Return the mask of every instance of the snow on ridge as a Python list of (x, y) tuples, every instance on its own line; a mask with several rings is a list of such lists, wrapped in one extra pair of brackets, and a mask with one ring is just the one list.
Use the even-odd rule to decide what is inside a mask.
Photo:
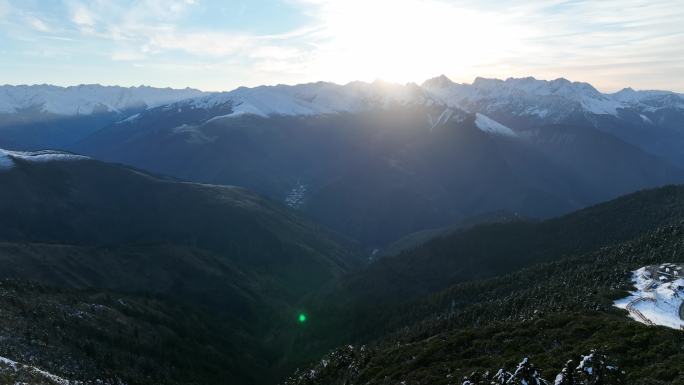
[(36, 108), (44, 112), (62, 115), (87, 115), (103, 111), (117, 112), (131, 108), (148, 108), (166, 104), (181, 100), (199, 96), (204, 93), (198, 90), (186, 89), (156, 88), (144, 86), (130, 88), (115, 86), (87, 85), (63, 87), (49, 85), (17, 86), (4, 85), (0, 87), (0, 113), (15, 113), (21, 110)]
[(628, 297), (615, 301), (613, 306), (628, 310), (630, 318), (648, 325), (660, 325), (679, 330), (684, 328), (684, 320), (681, 313), (684, 294), (684, 265), (666, 263), (658, 266), (646, 266), (632, 272), (632, 281), (636, 290), (630, 293)]
[(10, 157), (6, 152), (0, 149), (0, 171), (12, 168), (14, 164), (13, 160)]
[(457, 107), (474, 112), (484, 105), (494, 108), (508, 107), (514, 109), (516, 114), (543, 118), (553, 115), (551, 111), (566, 115), (577, 109), (593, 114), (617, 116), (620, 109), (633, 108), (650, 111), (665, 107), (684, 108), (684, 97), (669, 91), (638, 91), (627, 89), (612, 94), (602, 93), (589, 84), (581, 82), (572, 82), (563, 78), (552, 80), (542, 80), (531, 77), (524, 78), (492, 79), (478, 77), (472, 84), (464, 84), (453, 83), (443, 76), (425, 81), (421, 86), (427, 94), (452, 107)]
[(419, 87), (415, 85), (401, 85), (377, 81), (372, 83), (352, 82), (344, 85), (322, 82), (293, 85), (262, 86), (251, 88), (241, 87), (235, 90), (196, 98), (186, 102), (177, 103), (167, 108), (172, 109), (182, 105), (189, 105), (193, 108), (212, 108), (229, 104), (233, 108), (231, 113), (212, 118), (212, 120), (237, 116), (247, 114), (265, 117), (276, 116), (311, 115), (361, 111), (374, 107), (386, 107), (392, 104), (401, 104), (424, 103), (425, 99)]
[[(512, 109), (515, 114), (545, 118), (563, 117), (576, 110), (603, 115), (618, 115), (619, 109), (636, 108), (643, 111), (652, 111), (665, 107), (684, 108), (684, 99), (682, 95), (667, 91), (638, 91), (627, 89), (611, 94), (600, 92), (588, 83), (572, 82), (566, 79), (542, 80), (531, 77), (500, 79), (476, 78), (472, 84), (456, 83), (442, 75), (421, 84), (396, 84), (379, 81), (369, 83), (356, 81), (342, 85), (326, 82), (321, 82), (292, 85), (261, 86), (252, 88), (241, 87), (229, 92), (207, 93), (192, 89), (178, 89), (143, 87), (108, 87), (97, 85), (86, 85), (71, 87), (61, 87), (45, 85), (25, 86), (0, 86), (0, 113), (13, 113), (25, 108), (38, 108), (45, 112), (66, 115), (84, 115), (102, 111), (120, 111), (130, 108), (146, 108), (161, 107), (167, 109), (183, 107), (211, 109), (224, 106), (219, 118), (225, 118), (248, 114), (266, 117), (274, 115), (310, 115), (358, 111), (395, 104), (436, 103), (473, 112), (502, 108)], [(135, 121), (135, 115), (119, 123)]]
[(14, 159), (19, 159), (32, 162), (70, 161), (74, 161), (90, 159), (89, 157), (58, 151), (46, 150), (30, 152), (20, 151), (13, 151), (0, 149), (0, 171), (10, 169), (14, 167)]
[(515, 137), (517, 135), (511, 128), (507, 127), (483, 114), (480, 113), (476, 113), (475, 124), (479, 129), (485, 132), (489, 133)]
[(71, 381), (38, 368), (34, 366), (27, 365), (21, 364), (17, 362), (7, 358), (0, 356), (0, 363), (4, 364), (8, 366), (15, 372), (16, 372), (22, 369), (30, 371), (35, 373), (57, 384), (62, 385), (77, 385), (81, 383), (78, 381)]

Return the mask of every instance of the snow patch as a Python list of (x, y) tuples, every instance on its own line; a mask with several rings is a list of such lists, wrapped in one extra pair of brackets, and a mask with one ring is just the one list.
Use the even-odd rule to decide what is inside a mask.
[(636, 290), (628, 297), (615, 301), (613, 306), (628, 310), (629, 316), (639, 322), (649, 325), (660, 325), (680, 330), (684, 328), (684, 320), (679, 316), (684, 296), (684, 269), (682, 265), (668, 264), (657, 266), (646, 266), (632, 272), (632, 281)]
[(286, 205), (292, 208), (297, 209), (302, 207), (305, 202), (305, 197), (307, 190), (307, 185), (298, 182), (288, 194), (284, 200)]
[(653, 124), (653, 121), (649, 118), (646, 116), (642, 114), (640, 114), (641, 119), (646, 123), (651, 124)]
[(450, 108), (445, 108), (445, 109), (435, 121), (433, 121), (432, 116), (429, 116), (429, 120), (431, 125), (431, 129), (433, 129), (440, 125), (442, 125), (448, 122), (454, 113), (454, 112), (455, 111)]
[(13, 161), (8, 154), (8, 153), (0, 149), (0, 170), (4, 170), (12, 168), (14, 166), (14, 162)]
[(56, 151), (47, 150), (31, 152), (17, 151), (12, 151), (0, 149), (0, 170), (7, 170), (14, 167), (14, 159), (19, 159), (32, 162), (72, 161), (85, 160), (90, 158), (85, 156)]
[(140, 113), (136, 113), (136, 114), (130, 116), (116, 123), (117, 124), (127, 123), (136, 121), (140, 116)]
[(517, 136), (513, 130), (508, 127), (501, 124), (485, 115), (478, 113), (476, 113), (475, 125), (481, 130), (485, 132), (495, 134), (509, 136)]
[(21, 364), (17, 362), (4, 357), (0, 357), (0, 363), (4, 364), (10, 367), (13, 371), (26, 370), (33, 372), (60, 385), (73, 385), (82, 384), (78, 381), (71, 381), (58, 376), (33, 366)]

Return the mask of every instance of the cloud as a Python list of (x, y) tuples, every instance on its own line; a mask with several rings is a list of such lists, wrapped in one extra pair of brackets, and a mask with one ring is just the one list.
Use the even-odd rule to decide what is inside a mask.
[(9, 14), (10, 10), (10, 6), (8, 2), (5, 0), (0, 0), (0, 19), (4, 18), (5, 16)]
[[(0, 19), (17, 38), (47, 39), (45, 32), (75, 41), (61, 47), (74, 56), (91, 54), (90, 46), (105, 60), (129, 62), (175, 73), (192, 68), (211, 68), (218, 72), (230, 63), (231, 71), (254, 82), (285, 82), (327, 80), (339, 82), (380, 78), (401, 82), (422, 80), (443, 73), (458, 81), (471, 81), (475, 76), (501, 77), (530, 75), (547, 78), (564, 76), (591, 82), (600, 88), (631, 85), (644, 88), (675, 87), (684, 90), (684, 36), (684, 8), (676, 0), (575, 0), (281, 0), (298, 13), (297, 24), (275, 20), (266, 27), (268, 33), (258, 33), (260, 27), (244, 27), (256, 13), (251, 3), (241, 17), (238, 5), (227, 10), (239, 16), (222, 23), (218, 10), (226, 7), (220, 0), (66, 0), (51, 9), (0, 0)], [(59, 49), (57, 41), (43, 47)]]
[(213, 28), (203, 28), (199, 25), (188, 25), (186, 17), (199, 3), (195, 0), (144, 0), (124, 5), (120, 2), (95, 0), (88, 3), (72, 0), (68, 4), (72, 23), (76, 24), (83, 38), (100, 40), (103, 44), (107, 42), (116, 46), (112, 48), (109, 58), (116, 61), (137, 61), (148, 60), (165, 55), (182, 54), (192, 56), (195, 60), (207, 64), (228, 58), (251, 63), (262, 68), (295, 68), (290, 64), (284, 64), (290, 61), (300, 61), (305, 53), (304, 47), (312, 30), (308, 28), (296, 28), (281, 34), (257, 34)]
[(129, 3), (95, 0), (87, 3), (71, 2), (72, 20), (86, 36), (113, 41), (119, 47), (110, 55), (113, 61), (140, 61), (166, 54), (186, 54), (205, 64), (228, 58), (243, 62), (247, 66), (286, 79), (329, 80), (341, 82), (382, 78), (394, 81), (419, 81), (443, 72), (460, 81), (468, 81), (477, 76), (501, 77), (530, 75), (556, 77), (577, 73), (587, 73), (582, 79), (611, 85), (617, 83), (616, 75), (594, 79), (586, 63), (596, 66), (640, 66), (635, 64), (654, 57), (684, 59), (684, 54), (678, 47), (684, 45), (682, 21), (684, 12), (676, 1), (606, 0), (599, 2), (555, 0), (502, 1), (498, 0), (344, 0), (291, 0), (310, 21), (305, 24), (279, 34), (257, 34), (187, 23), (187, 15), (197, 8), (198, 2), (186, 0), (145, 0)]
[(95, 27), (95, 17), (93, 13), (85, 6), (81, 4), (76, 4), (73, 8), (71, 12), (71, 18), (72, 22), (79, 26), (84, 27)]
[(140, 61), (146, 59), (148, 56), (141, 52), (129, 51), (117, 51), (111, 54), (111, 59), (115, 61)]
[(25, 18), (27, 22), (34, 30), (41, 32), (48, 32), (51, 30), (50, 29), (43, 20), (34, 16), (29, 16)]

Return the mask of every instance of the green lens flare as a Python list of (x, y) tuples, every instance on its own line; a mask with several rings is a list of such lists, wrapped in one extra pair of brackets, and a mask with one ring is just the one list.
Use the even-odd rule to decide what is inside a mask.
[(298, 316), (298, 321), (301, 323), (303, 323), (307, 321), (307, 317), (306, 314), (302, 313), (301, 312)]

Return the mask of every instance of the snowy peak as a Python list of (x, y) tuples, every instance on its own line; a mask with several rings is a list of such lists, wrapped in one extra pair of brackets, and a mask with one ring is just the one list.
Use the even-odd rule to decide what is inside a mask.
[(32, 162), (72, 161), (85, 160), (90, 158), (85, 156), (77, 155), (66, 152), (48, 150), (31, 152), (17, 151), (12, 151), (0, 149), (0, 171), (8, 170), (14, 168), (16, 159)]
[(572, 82), (564, 78), (547, 81), (536, 79), (532, 77), (500, 79), (476, 78), (472, 84), (455, 84), (445, 78), (439, 77), (425, 82), (422, 87), (427, 95), (454, 107), (459, 107), (472, 112), (485, 112), (502, 111), (520, 116), (535, 116), (539, 118), (551, 118), (559, 121), (575, 112), (602, 115), (618, 115), (620, 109), (634, 108), (640, 111), (651, 111), (666, 107), (684, 108), (684, 99), (676, 93), (664, 91), (635, 91), (629, 88), (613, 94), (603, 94), (591, 85), (583, 82)]
[(427, 80), (423, 83), (421, 87), (430, 88), (430, 89), (437, 88), (444, 88), (452, 86), (456, 84), (452, 81), (446, 76), (442, 74), (440, 76)]
[(166, 104), (202, 95), (201, 91), (188, 88), (184, 89), (156, 88), (143, 86), (126, 88), (127, 87), (92, 85), (84, 85), (68, 87), (61, 87), (49, 85), (17, 86), (4, 85), (0, 87), (0, 113), (14, 113), (29, 109), (36, 109), (42, 112), (68, 116), (77, 115), (88, 115), (100, 112), (117, 112), (134, 108), (147, 108)]
[(648, 90), (642, 91), (636, 91), (631, 88), (627, 88), (610, 95), (611, 98), (620, 102), (625, 105), (650, 111), (656, 110), (660, 108), (675, 108), (684, 109), (684, 97), (681, 95), (673, 92), (667, 91)]
[(602, 94), (589, 84), (581, 82), (571, 82), (564, 78), (560, 78), (553, 80), (539, 80), (533, 77), (517, 78), (509, 78), (505, 80), (495, 79), (489, 79), (477, 77), (472, 85), (474, 88), (482, 91), (486, 90), (499, 92), (517, 90), (530, 95), (542, 96), (551, 95), (582, 97), (602, 97)]
[(505, 80), (477, 78), (470, 87), (466, 87), (464, 98), (469, 102), (477, 103), (483, 100), (493, 101), (500, 104), (518, 104), (522, 102), (528, 107), (533, 107), (525, 113), (546, 116), (562, 110), (569, 112), (573, 110), (581, 110), (596, 114), (617, 114), (617, 109), (621, 107), (619, 103), (602, 94), (589, 84), (580, 82), (572, 82), (564, 78), (557, 79), (549, 81), (536, 79), (532, 77), (524, 78), (509, 78)]
[(247, 114), (257, 115), (262, 117), (282, 115), (310, 115), (346, 112), (356, 112), (378, 107), (382, 108), (394, 104), (404, 104), (421, 103), (425, 101), (420, 88), (414, 84), (402, 85), (377, 81), (372, 83), (354, 82), (344, 85), (322, 82), (296, 85), (292, 86), (282, 85), (250, 88), (242, 87), (230, 92), (220, 93), (198, 98), (168, 107), (177, 108), (181, 105), (189, 105), (194, 108), (213, 108), (228, 105), (232, 106), (232, 113), (220, 117), (231, 117)]

